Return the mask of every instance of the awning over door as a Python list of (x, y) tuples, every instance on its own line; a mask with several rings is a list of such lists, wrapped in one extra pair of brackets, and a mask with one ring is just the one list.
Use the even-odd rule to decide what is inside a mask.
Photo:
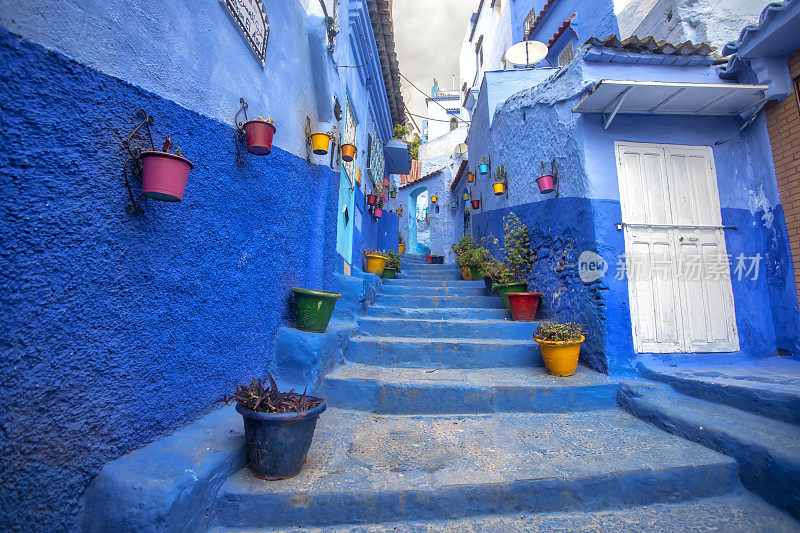
[(765, 102), (764, 92), (768, 85), (749, 85), (726, 83), (716, 84), (677, 82), (601, 80), (595, 87), (572, 111), (579, 113), (603, 113), (608, 115), (605, 126), (608, 127), (616, 114), (638, 114), (709, 115), (740, 115)]

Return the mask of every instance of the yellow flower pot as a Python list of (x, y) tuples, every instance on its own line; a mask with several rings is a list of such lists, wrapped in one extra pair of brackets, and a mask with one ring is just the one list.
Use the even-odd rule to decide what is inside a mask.
[(400, 254), (404, 254), (405, 249), (405, 245), (404, 243), (400, 243), (399, 246), (399, 252)]
[(330, 138), (327, 134), (323, 133), (316, 133), (312, 135), (312, 150), (314, 154), (321, 155), (327, 155), (330, 142)]
[(467, 267), (463, 267), (465, 268), (461, 268), (461, 272), (463, 280), (470, 281), (472, 281), (471, 269)]
[(574, 374), (578, 364), (580, 348), (581, 343), (586, 339), (583, 335), (579, 341), (547, 341), (534, 338), (539, 345), (542, 356), (550, 374), (558, 376), (570, 376)]
[(379, 276), (382, 275), (386, 265), (387, 259), (385, 256), (374, 254), (368, 254), (366, 257), (366, 272), (375, 274)]
[(500, 182), (497, 182), (493, 184), (493, 190), (495, 195), (502, 195), (504, 192), (504, 183)]

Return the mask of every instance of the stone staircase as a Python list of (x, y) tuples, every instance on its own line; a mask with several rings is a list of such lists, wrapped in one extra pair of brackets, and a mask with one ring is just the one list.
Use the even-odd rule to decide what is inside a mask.
[(457, 269), (449, 265), (427, 265), (422, 257), (404, 256), (401, 279), (385, 281), (381, 295), (363, 318), (345, 354), (346, 363), (326, 376), (323, 391), (330, 408), (321, 416), (305, 467), (298, 477), (271, 483), (256, 479), (245, 467), (223, 482), (215, 500), (217, 531), (453, 531), (527, 531), (540, 529), (632, 531), (653, 530), (796, 531), (798, 524), (741, 487), (736, 460), (696, 443), (662, 431), (617, 408), (618, 382), (582, 367), (571, 379), (548, 376), (532, 337), (536, 324), (512, 322), (497, 297), (485, 295), (483, 282), (460, 281)]

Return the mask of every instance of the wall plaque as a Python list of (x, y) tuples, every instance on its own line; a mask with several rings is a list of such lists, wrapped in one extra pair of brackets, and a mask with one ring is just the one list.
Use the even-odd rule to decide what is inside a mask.
[(219, 0), (227, 9), (227, 10), (237, 25), (243, 36), (263, 66), (265, 62), (266, 52), (270, 30), (269, 23), (264, 4), (264, 0)]

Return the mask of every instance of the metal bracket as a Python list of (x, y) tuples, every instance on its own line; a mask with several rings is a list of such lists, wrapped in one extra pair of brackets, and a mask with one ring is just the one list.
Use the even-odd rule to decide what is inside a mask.
[(150, 150), (155, 152), (155, 148), (150, 127), (154, 122), (153, 117), (140, 108), (136, 113), (136, 117), (141, 120), (124, 142), (123, 146), (129, 154), (122, 166), (125, 184), (129, 194), (130, 202), (126, 207), (126, 212), (137, 216), (141, 216), (145, 213), (141, 207), (141, 203), (146, 197), (142, 193), (137, 199), (132, 190), (128, 173), (128, 168), (130, 164), (131, 175), (138, 175), (141, 180), (142, 170), (141, 149), (137, 148), (132, 148), (131, 143), (134, 137), (144, 125), (147, 135), (147, 139), (150, 144)]
[(307, 116), (306, 119), (305, 134), (306, 140), (307, 156), (306, 160), (309, 165), (311, 161), (312, 145), (312, 133), (313, 135), (312, 129), (311, 120), (309, 116)]
[(622, 105), (627, 95), (633, 86), (632, 86), (625, 89), (616, 99), (617, 100), (610, 105), (615, 105), (609, 117), (605, 118), (603, 125), (604, 129), (608, 129), (613, 121), (618, 112)]
[[(245, 138), (244, 125), (247, 121), (247, 115), (248, 103), (242, 98), (240, 98), (240, 107), (235, 116), (234, 121), (235, 130), (234, 134), (234, 138), (236, 149), (236, 159), (235, 161), (237, 165), (243, 165), (244, 161), (242, 155), (242, 147), (246, 142)], [(244, 121), (239, 122), (239, 115), (244, 114)]]
[(551, 174), (553, 177), (555, 185), (555, 198), (558, 198), (560, 195), (560, 177), (559, 177), (555, 159), (551, 160)]

